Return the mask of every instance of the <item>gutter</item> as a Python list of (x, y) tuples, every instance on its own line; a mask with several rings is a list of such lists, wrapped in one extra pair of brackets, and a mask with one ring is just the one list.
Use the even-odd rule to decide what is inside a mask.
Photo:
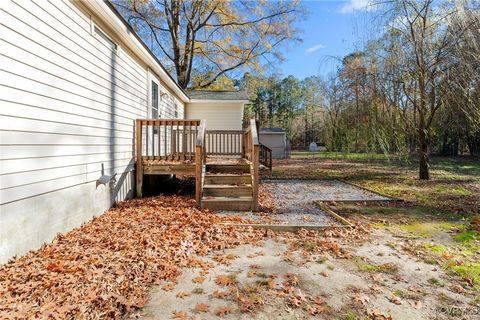
[(190, 99), (189, 105), (190, 104), (229, 104), (227, 103), (234, 104), (247, 104), (251, 101), (247, 100), (218, 100), (200, 99)]

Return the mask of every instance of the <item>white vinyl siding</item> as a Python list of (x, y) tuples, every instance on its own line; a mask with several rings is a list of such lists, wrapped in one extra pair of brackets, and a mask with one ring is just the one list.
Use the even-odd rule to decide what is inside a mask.
[[(149, 117), (148, 99), (149, 87), (147, 67), (107, 30), (103, 28), (101, 23), (68, 0), (5, 0), (0, 2), (0, 231), (0, 264), (14, 254), (21, 254), (51, 240), (55, 234), (69, 230), (105, 211), (112, 203), (134, 196), (134, 119)], [(158, 101), (162, 118), (174, 117), (174, 101), (178, 103), (180, 116), (183, 117), (183, 105), (170, 93)], [(109, 175), (116, 173), (116, 184), (111, 186), (95, 186), (102, 173)], [(113, 43), (95, 34), (93, 26), (97, 26)], [(160, 82), (160, 92), (167, 92)]]
[[(2, 4), (1, 18), (2, 22), (1, 31), (2, 36), (0, 48), (1, 62), (0, 79), (2, 107), (1, 114), (1, 198), (3, 204), (82, 183), (94, 182), (100, 177), (102, 163), (106, 174), (127, 174), (133, 170), (133, 157), (132, 142), (134, 119), (147, 116), (146, 99), (147, 88), (146, 79), (146, 68), (141, 66), (120, 48), (114, 50), (109, 43), (91, 34), (90, 19), (69, 2), (57, 1), (50, 2), (37, 0), (33, 1), (7, 1)], [(16, 153), (17, 148), (34, 147), (37, 151), (42, 145), (44, 154), (40, 156), (32, 152), (24, 159)], [(85, 152), (84, 147), (93, 147), (96, 152)]]
[(230, 103), (226, 102), (226, 103), (205, 104), (201, 103), (188, 104), (186, 107), (186, 119), (206, 119), (207, 130), (242, 130), (243, 108), (243, 103)]

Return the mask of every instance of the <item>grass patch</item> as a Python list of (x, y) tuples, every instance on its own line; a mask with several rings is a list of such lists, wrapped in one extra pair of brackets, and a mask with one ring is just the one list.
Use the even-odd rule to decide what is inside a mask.
[(359, 270), (359, 271), (366, 272), (378, 272), (379, 270), (378, 266), (376, 265), (370, 264), (366, 262), (360, 258), (356, 256), (354, 260)]
[(473, 283), (473, 285), (476, 289), (480, 289), (480, 263), (467, 263), (467, 264), (459, 266), (452, 266), (450, 267), (452, 271), (456, 273), (458, 275), (468, 279)]
[(390, 273), (394, 273), (398, 271), (398, 267), (394, 264), (390, 263), (386, 263), (381, 265), (377, 265), (369, 263), (368, 263), (359, 257), (355, 257), (354, 260), (360, 272), (379, 272)]
[(437, 265), (438, 263), (439, 262), (435, 259), (431, 257), (424, 257), (423, 260), (425, 263), (432, 265)]
[(468, 196), (473, 194), (473, 192), (459, 185), (438, 185), (433, 189), (437, 192), (442, 193), (451, 194), (459, 196)]
[(317, 244), (315, 242), (306, 240), (301, 245), (301, 247), (307, 252), (314, 252), (316, 250), (317, 246)]
[(392, 159), (397, 156), (391, 155), (372, 153), (353, 153), (333, 152), (329, 152), (325, 151), (317, 152), (303, 151), (299, 151), (291, 151), (291, 158), (316, 158), (339, 159), (345, 159), (361, 161), (369, 161), (376, 160), (387, 161)]
[(356, 320), (357, 318), (356, 314), (352, 311), (351, 310), (347, 311), (347, 312), (345, 316), (345, 320)]
[(261, 279), (263, 280), (256, 280), (256, 282), (255, 283), (261, 286), (267, 286), (269, 285), (269, 281), (265, 279)]
[(480, 239), (480, 233), (474, 230), (466, 230), (468, 231), (463, 231), (463, 232), (455, 236), (454, 237), (455, 241), (459, 242), (460, 243), (469, 243), (473, 241), (473, 240), (477, 240)]
[(194, 294), (202, 294), (204, 293), (204, 289), (199, 287), (195, 288), (192, 290), (193, 295)]
[(315, 261), (319, 264), (322, 264), (326, 262), (328, 259), (326, 256), (321, 256)]
[(436, 278), (430, 278), (426, 281), (431, 285), (435, 286), (439, 286), (443, 287), (444, 285), (442, 281)]
[(429, 237), (433, 233), (443, 230), (448, 230), (454, 228), (465, 228), (464, 224), (457, 222), (414, 222), (416, 223), (400, 225), (398, 226), (400, 229), (412, 234), (424, 237)]
[(439, 245), (435, 245), (428, 243), (423, 243), (422, 247), (428, 251), (432, 253), (439, 254), (446, 252), (447, 248), (443, 245), (437, 244)]

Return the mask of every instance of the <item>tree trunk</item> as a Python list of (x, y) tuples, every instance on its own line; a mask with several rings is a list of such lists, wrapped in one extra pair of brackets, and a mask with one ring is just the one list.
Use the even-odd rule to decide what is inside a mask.
[(419, 147), (418, 145), (419, 167), (419, 179), (422, 180), (430, 180), (429, 169), (428, 144), (427, 143), (426, 131), (425, 128), (419, 127), (418, 130), (418, 141)]

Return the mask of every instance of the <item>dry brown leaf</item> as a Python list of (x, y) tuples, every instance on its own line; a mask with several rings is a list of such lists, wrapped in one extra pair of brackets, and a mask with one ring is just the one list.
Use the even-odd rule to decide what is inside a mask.
[(387, 315), (381, 312), (380, 310), (376, 309), (367, 308), (367, 315), (368, 315), (374, 319), (377, 320), (393, 320), (392, 316), (391, 315)]
[(174, 311), (173, 314), (173, 319), (188, 320), (188, 316), (186, 312), (182, 311)]
[(214, 313), (217, 316), (222, 317), (232, 312), (230, 307), (220, 307), (215, 310)]
[(291, 296), (288, 301), (289, 304), (295, 307), (300, 307), (302, 305), (302, 301), (296, 297), (295, 296)]
[(205, 277), (199, 276), (194, 278), (193, 277), (192, 282), (199, 284), (203, 283), (205, 281)]
[(208, 305), (204, 303), (197, 303), (195, 307), (195, 310), (198, 312), (204, 312), (202, 313), (208, 312)]
[(324, 304), (324, 301), (322, 297), (317, 295), (316, 297), (311, 300), (315, 303), (315, 304), (320, 305)]
[(375, 284), (371, 286), (370, 289), (374, 292), (380, 292), (382, 291), (382, 287), (381, 287), (378, 285)]
[(256, 270), (249, 270), (247, 274), (247, 277), (251, 278), (256, 276), (257, 272)]
[(307, 305), (306, 309), (309, 314), (313, 316), (319, 314), (325, 313), (327, 312), (327, 308), (323, 306), (313, 305)]
[(423, 291), (420, 287), (416, 285), (413, 285), (409, 287), (408, 290), (414, 292), (418, 293), (422, 293)]
[(175, 285), (176, 284), (171, 283), (167, 283), (169, 284), (166, 284), (161, 288), (165, 291), (170, 291), (174, 289)]
[(370, 302), (370, 298), (365, 294), (361, 293), (359, 293), (355, 295), (355, 300), (356, 302), (360, 302), (363, 306), (365, 306)]
[(392, 292), (388, 298), (389, 301), (393, 303), (398, 305), (402, 304), (402, 302), (400, 298), (393, 293)]
[(380, 276), (382, 275), (376, 274), (371, 274), (371, 278), (377, 283), (381, 283), (385, 280)]
[(462, 294), (460, 293), (465, 293), (466, 291), (464, 287), (458, 284), (453, 284), (449, 286), (449, 289), (454, 292), (458, 293)]
[(192, 294), (188, 292), (178, 292), (176, 295), (177, 298), (181, 298), (182, 299), (186, 297), (188, 297)]
[(224, 299), (229, 296), (229, 293), (225, 291), (221, 291), (217, 290), (215, 291), (214, 291), (212, 295), (213, 295), (214, 298), (220, 299)]
[(275, 284), (275, 280), (270, 278), (270, 279), (267, 280), (269, 290), (270, 289), (275, 289), (276, 285)]
[(231, 276), (224, 275), (220, 275), (216, 277), (215, 282), (217, 285), (224, 286), (228, 286), (232, 285), (236, 283), (236, 280)]

